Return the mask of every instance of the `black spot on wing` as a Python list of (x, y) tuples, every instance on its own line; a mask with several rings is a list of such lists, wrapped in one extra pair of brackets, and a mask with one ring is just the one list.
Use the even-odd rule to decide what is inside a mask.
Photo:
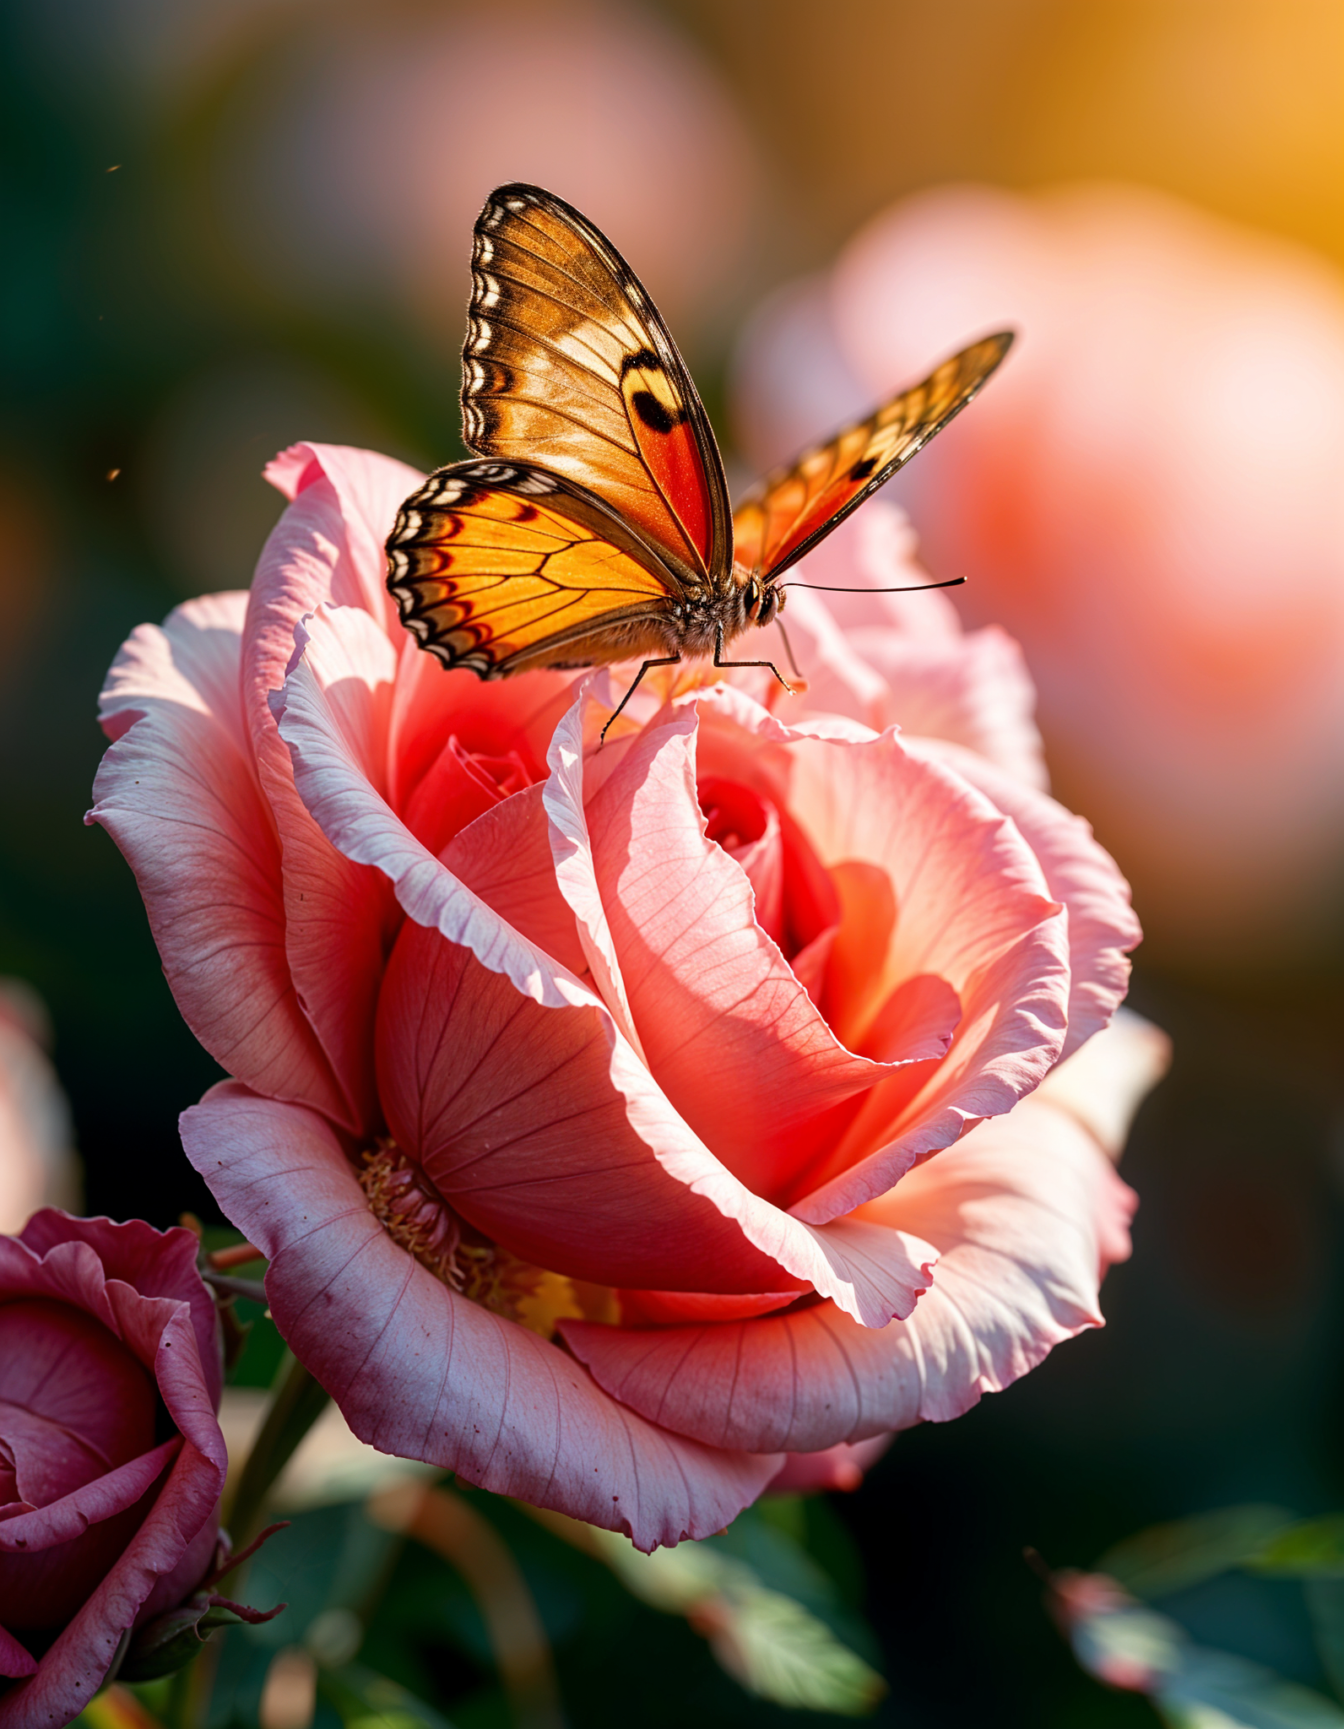
[(662, 360), (653, 350), (646, 347), (625, 356), (621, 366), (621, 376), (622, 380), (633, 370), (658, 373), (665, 371)]
[(669, 433), (680, 423), (682, 416), (672, 411), (649, 391), (640, 390), (631, 394), (631, 405), (642, 422), (653, 431), (663, 435)]
[(877, 466), (877, 457), (869, 457), (856, 462), (850, 470), (848, 476), (851, 481), (861, 481), (867, 479), (873, 472)]

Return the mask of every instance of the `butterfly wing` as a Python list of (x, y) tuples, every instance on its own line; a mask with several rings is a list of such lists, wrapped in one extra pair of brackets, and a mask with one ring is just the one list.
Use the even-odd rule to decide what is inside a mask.
[(806, 451), (791, 464), (769, 473), (742, 501), (734, 516), (735, 557), (739, 564), (766, 577), (775, 576), (802, 557), (887, 480), (967, 405), (1004, 357), (1013, 339), (1011, 331), (981, 339), (941, 364), (926, 380), (893, 398), (867, 419), (845, 428), (825, 444)]
[(485, 679), (537, 666), (601, 664), (648, 649), (663, 650), (677, 590), (676, 579), (601, 499), (553, 474), (528, 465), (466, 461), (435, 472), (402, 506), (388, 543), (389, 585), (407, 629), (448, 668), (467, 667)]
[(721, 584), (730, 569), (729, 505), (722, 465), (710, 425), (692, 380), (655, 306), (617, 251), (594, 226), (565, 202), (535, 186), (510, 183), (492, 193), (475, 226), (468, 332), (463, 353), (463, 434), (472, 450), (510, 462), (537, 463), (596, 494), (627, 519), (684, 582)]

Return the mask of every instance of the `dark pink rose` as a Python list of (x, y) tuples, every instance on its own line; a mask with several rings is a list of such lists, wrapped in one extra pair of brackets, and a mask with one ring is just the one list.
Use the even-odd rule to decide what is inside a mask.
[[(1099, 1273), (1126, 1252), (1131, 1198), (1106, 1157), (1111, 1131), (1048, 1099), (1064, 1058), (1105, 1027), (1123, 993), (1136, 929), (1122, 879), (1085, 827), (1041, 791), (1020, 666), (1007, 640), (949, 639), (932, 657), (907, 656), (886, 711), (857, 712), (855, 690), (883, 684), (886, 661), (847, 662), (819, 607), (800, 612), (810, 653), (834, 652), (835, 701), (824, 713), (752, 682), (706, 687), (695, 673), (643, 690), (599, 751), (609, 682), (541, 672), (493, 685), (443, 670), (400, 629), (383, 588), (382, 540), (416, 474), (368, 453), (300, 446), (270, 470), (292, 501), (264, 552), (251, 593), (197, 600), (127, 643), (108, 680), (96, 811), (134, 865), (178, 1004), (203, 1042), (233, 1076), (184, 1117), (184, 1144), (226, 1212), (271, 1259), (267, 1290), (278, 1325), (365, 1441), (654, 1544), (717, 1531), (797, 1459), (797, 1479), (851, 1478), (865, 1452), (801, 1462), (927, 1418), (950, 1418), (1036, 1364), (1057, 1341), (1096, 1323)], [(1155, 1074), (1151, 1051), (1120, 1039), (1116, 1063), (1094, 1067), (1105, 1123), (1122, 1116)], [(944, 738), (905, 738), (892, 725), (903, 706), (946, 725)]]
[(217, 1510), (228, 1462), (216, 1415), (222, 1385), (214, 1305), (196, 1270), (196, 1237), (182, 1228), (162, 1233), (139, 1221), (120, 1224), (47, 1210), (35, 1214), (18, 1236), (0, 1238), (0, 1676), (0, 1729), (27, 1729), (69, 1722), (95, 1694), (135, 1628), (182, 1603), (208, 1573), (218, 1536)]

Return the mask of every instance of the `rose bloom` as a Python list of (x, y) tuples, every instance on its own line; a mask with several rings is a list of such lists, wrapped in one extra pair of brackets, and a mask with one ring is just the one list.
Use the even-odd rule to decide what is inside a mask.
[[(1122, 880), (1087, 828), (1043, 794), (1023, 674), (1007, 639), (869, 633), (865, 661), (813, 595), (796, 612), (827, 708), (769, 693), (769, 674), (707, 689), (695, 668), (641, 692), (599, 749), (620, 680), (541, 671), (494, 683), (443, 669), (402, 630), (384, 588), (383, 539), (418, 474), (369, 452), (301, 445), (267, 471), (291, 501), (263, 553), (251, 592), (203, 598), (131, 636), (109, 675), (95, 811), (134, 866), (171, 987), (196, 1034), (232, 1076), (183, 1117), (184, 1146), (226, 1213), (270, 1257), (267, 1292), (279, 1328), (366, 1442), (629, 1535), (643, 1548), (718, 1531), (770, 1484), (853, 1483), (881, 1434), (960, 1413), (1098, 1318), (1098, 1276), (1126, 1252), (1131, 1197), (1107, 1159), (1157, 1060), (1148, 1035), (1115, 1034), (1081, 1088), (1058, 1064), (1112, 1018), (1137, 932)], [(882, 515), (830, 557), (894, 569)], [(889, 726), (905, 702), (931, 737), (906, 739)]]
[(134, 1629), (183, 1602), (201, 1582), (214, 1556), (227, 1460), (216, 1416), (222, 1381), (214, 1304), (196, 1270), (197, 1239), (184, 1228), (162, 1233), (139, 1221), (122, 1224), (43, 1210), (16, 1236), (0, 1237), (0, 1677), (0, 1729), (31, 1729), (72, 1720), (93, 1697)]
[(957, 603), (970, 620), (1000, 620), (1022, 640), (1041, 688), (1041, 720), (1059, 783), (1085, 806), (1134, 876), (1151, 934), (1169, 955), (1224, 961), (1231, 940), (1240, 959), (1314, 941), (1323, 914), (1337, 905), (1344, 843), (1344, 584), (1344, 280), (1312, 254), (1141, 187), (1077, 186), (1029, 196), (989, 187), (952, 186), (917, 194), (878, 215), (850, 241), (827, 276), (785, 291), (761, 311), (740, 352), (738, 403), (745, 442), (762, 464), (925, 372), (932, 361), (984, 330), (1016, 325), (1020, 340), (982, 397), (897, 482), (936, 574), (970, 578)]

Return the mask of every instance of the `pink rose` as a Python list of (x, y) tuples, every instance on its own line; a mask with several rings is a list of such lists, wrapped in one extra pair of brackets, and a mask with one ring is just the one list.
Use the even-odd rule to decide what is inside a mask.
[[(843, 713), (760, 703), (744, 685), (642, 691), (600, 751), (606, 684), (539, 672), (494, 685), (443, 671), (400, 629), (383, 588), (382, 539), (417, 475), (369, 453), (300, 445), (269, 470), (292, 501), (265, 550), (251, 592), (199, 600), (132, 636), (109, 675), (96, 811), (135, 868), (170, 982), (189, 1024), (232, 1076), (183, 1118), (185, 1147), (227, 1213), (270, 1258), (267, 1292), (280, 1329), (366, 1442), (629, 1535), (642, 1548), (719, 1530), (784, 1469), (829, 1480), (835, 1463), (802, 1458), (964, 1410), (1098, 1318), (1098, 1275), (1124, 1253), (1131, 1199), (1102, 1148), (1109, 1131), (1039, 1090), (1064, 1056), (1106, 1025), (1125, 988), (1124, 950), (1138, 938), (1122, 879), (1081, 824), (1020, 775), (1023, 735), (998, 763), (964, 741), (907, 740)], [(934, 686), (985, 718), (1022, 695), (976, 693), (994, 655), (946, 646)], [(1112, 1121), (1154, 1073), (1123, 1037), (1100, 1087)], [(812, 641), (826, 626), (820, 608), (799, 611)]]
[(216, 1415), (222, 1385), (214, 1305), (196, 1270), (196, 1238), (186, 1230), (157, 1231), (139, 1221), (121, 1224), (48, 1210), (37, 1213), (18, 1236), (0, 1238), (0, 1676), (0, 1729), (31, 1729), (72, 1720), (96, 1692), (136, 1628), (183, 1603), (210, 1568), (218, 1534), (217, 1508), (228, 1463)]
[(1016, 325), (1021, 339), (983, 397), (898, 480), (935, 574), (970, 578), (957, 603), (968, 619), (1000, 621), (1022, 641), (1041, 687), (1041, 718), (1056, 776), (1126, 859), (1152, 936), (1169, 952), (1224, 959), (1230, 935), (1240, 956), (1314, 938), (1324, 907), (1336, 906), (1344, 835), (1344, 569), (1344, 280), (1321, 258), (1148, 189), (1082, 185), (1029, 196), (989, 187), (951, 186), (918, 193), (878, 215), (851, 240), (828, 275), (785, 291), (761, 310), (739, 357), (739, 421), (754, 460), (768, 462), (926, 371), (930, 361), (984, 330)]

